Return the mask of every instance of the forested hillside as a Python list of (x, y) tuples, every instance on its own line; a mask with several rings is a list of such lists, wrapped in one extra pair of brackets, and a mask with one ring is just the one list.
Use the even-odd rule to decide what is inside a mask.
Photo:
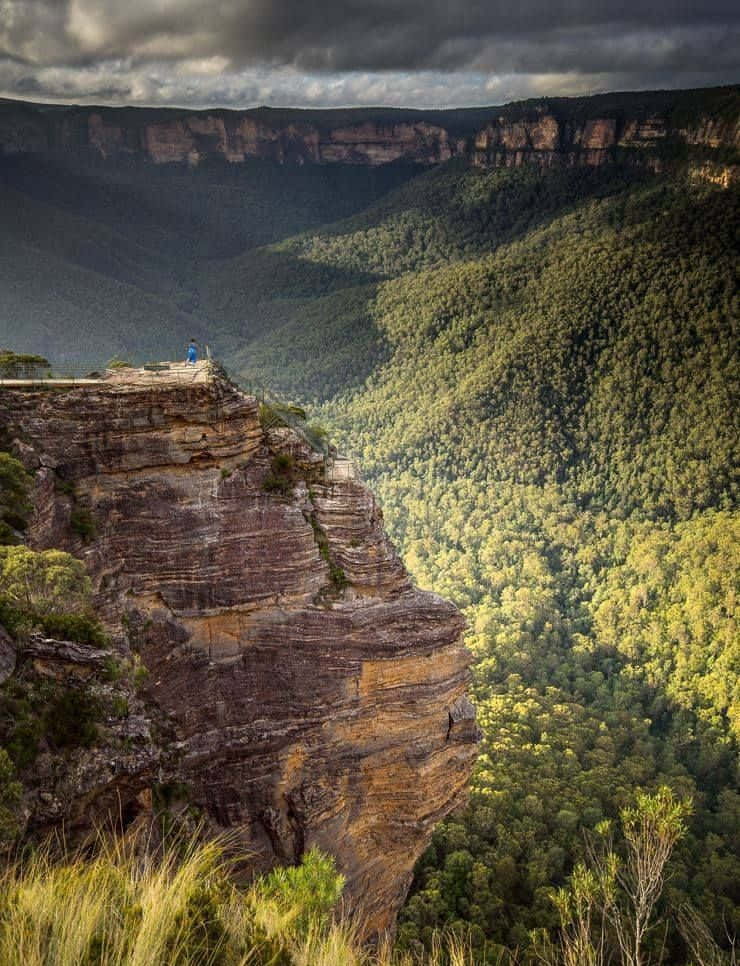
[[(737, 926), (740, 906), (740, 797), (737, 780), (737, 742), (740, 725), (740, 643), (736, 613), (740, 556), (738, 382), (738, 193), (692, 181), (685, 171), (661, 177), (614, 169), (596, 172), (466, 171), (449, 167), (417, 178), (356, 218), (240, 259), (246, 286), (253, 283), (273, 313), (262, 337), (247, 344), (240, 359), (247, 380), (260, 379), (317, 405), (345, 449), (356, 455), (382, 498), (387, 521), (417, 579), (465, 606), (476, 660), (475, 690), (484, 737), (470, 807), (440, 827), (421, 865), (401, 923), (400, 940), (412, 948), (444, 924), (472, 925), (475, 940), (526, 947), (530, 930), (557, 920), (549, 890), (564, 882), (583, 850), (583, 832), (625, 807), (636, 788), (667, 784), (695, 801), (689, 835), (679, 847), (666, 899), (675, 906), (689, 899), (702, 910), (718, 939)], [(670, 961), (683, 962), (682, 943), (673, 929), (667, 939)], [(282, 269), (278, 291), (263, 284), (271, 260)], [(228, 294), (235, 317), (246, 291)]]

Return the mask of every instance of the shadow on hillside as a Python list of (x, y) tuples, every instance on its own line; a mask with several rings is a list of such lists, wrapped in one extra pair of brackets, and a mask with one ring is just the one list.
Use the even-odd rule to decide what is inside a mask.
[(514, 242), (591, 202), (612, 197), (655, 179), (649, 171), (629, 165), (614, 163), (600, 167), (555, 167), (542, 170), (533, 163), (514, 168), (474, 168), (455, 158), (406, 183), (356, 216), (324, 226), (316, 234), (320, 241), (316, 257), (341, 263), (358, 247), (370, 270), (386, 277), (491, 254), (500, 246)]
[(377, 284), (360, 284), (314, 298), (272, 301), (256, 307), (263, 331), (242, 350), (236, 349), (233, 362), (235, 369), (248, 381), (267, 385), (286, 398), (306, 402), (313, 400), (323, 402), (336, 395), (362, 386), (370, 375), (390, 357), (390, 347), (377, 325), (372, 308), (377, 288)]
[(340, 171), (317, 165), (285, 167), (268, 161), (250, 160), (241, 164), (207, 162), (194, 169), (183, 163), (170, 164), (87, 162), (73, 156), (58, 162), (26, 155), (0, 156), (0, 183), (42, 203), (105, 226), (139, 245), (156, 248), (158, 254), (172, 259), (229, 258), (247, 250), (278, 241), (315, 226), (352, 215), (419, 173), (420, 166), (398, 163), (376, 169), (354, 166)]

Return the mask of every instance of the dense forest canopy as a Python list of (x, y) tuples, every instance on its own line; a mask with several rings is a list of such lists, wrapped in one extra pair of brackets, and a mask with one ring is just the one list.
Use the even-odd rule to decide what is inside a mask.
[[(484, 735), (469, 808), (441, 826), (420, 865), (400, 927), (401, 942), (413, 948), (443, 926), (471, 926), (477, 941), (526, 948), (531, 929), (558, 921), (550, 895), (583, 856), (584, 832), (625, 807), (636, 789), (665, 783), (695, 801), (688, 836), (678, 845), (666, 903), (694, 902), (719, 938), (739, 921), (740, 852), (737, 760), (740, 654), (736, 607), (740, 553), (738, 383), (738, 192), (690, 180), (685, 171), (658, 177), (633, 171), (469, 171), (450, 166), (416, 178), (354, 218), (238, 260), (260, 289), (259, 259), (273, 257), (283, 266), (282, 289), (264, 297), (275, 315), (240, 357), (246, 381), (264, 380), (317, 405), (343, 447), (356, 456), (381, 498), (391, 530), (417, 580), (464, 606), (475, 660), (475, 694)], [(674, 930), (667, 939), (669, 961), (683, 962), (682, 942)]]

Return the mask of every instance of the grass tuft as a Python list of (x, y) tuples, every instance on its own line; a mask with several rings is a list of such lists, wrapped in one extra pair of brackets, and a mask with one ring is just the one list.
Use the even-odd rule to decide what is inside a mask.
[(225, 857), (224, 841), (202, 842), (197, 833), (187, 841), (172, 841), (154, 856), (132, 840), (102, 840), (94, 858), (73, 855), (60, 862), (41, 849), (0, 872), (0, 962), (5, 966), (269, 966), (473, 966), (472, 955), (461, 941), (440, 940), (429, 959), (396, 958), (387, 943), (372, 952), (361, 945), (359, 921), (338, 916), (337, 908), (344, 881), (336, 872), (333, 860), (312, 848), (297, 867), (275, 870), (244, 891), (236, 887), (231, 876), (232, 862)]

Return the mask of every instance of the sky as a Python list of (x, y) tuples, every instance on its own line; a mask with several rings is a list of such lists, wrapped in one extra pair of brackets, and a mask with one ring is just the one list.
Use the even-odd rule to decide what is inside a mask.
[(740, 81), (740, 3), (735, 0), (0, 0), (0, 95), (36, 101), (244, 108), (259, 105), (310, 107), (380, 105), (431, 108), (499, 104), (525, 97), (588, 94), (602, 91), (713, 86)]

